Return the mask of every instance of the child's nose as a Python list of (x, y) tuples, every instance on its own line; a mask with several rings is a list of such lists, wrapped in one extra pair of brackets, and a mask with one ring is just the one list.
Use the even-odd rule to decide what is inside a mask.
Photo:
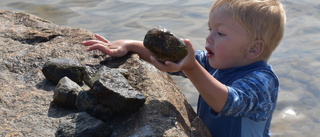
[(209, 44), (213, 44), (214, 41), (213, 40), (212, 32), (211, 34), (210, 32), (206, 38), (206, 43)]

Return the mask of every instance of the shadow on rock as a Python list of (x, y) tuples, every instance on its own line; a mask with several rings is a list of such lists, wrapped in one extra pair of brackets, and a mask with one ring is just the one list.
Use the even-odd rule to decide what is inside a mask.
[(81, 112), (79, 113), (71, 114), (65, 117), (60, 119), (60, 123), (57, 131), (55, 134), (56, 137), (107, 137), (111, 135), (112, 133), (112, 126), (106, 124), (100, 120), (93, 117), (85, 112)]
[[(49, 110), (49, 117), (59, 118), (59, 126), (55, 136), (80, 136), (84, 135), (89, 136), (110, 136), (114, 137), (121, 136), (165, 136), (169, 135), (180, 136), (192, 136), (196, 133), (190, 129), (183, 117), (174, 105), (167, 101), (152, 100), (141, 108), (141, 110), (134, 113), (130, 115), (122, 114), (112, 116), (108, 120), (104, 120), (98, 119), (90, 115), (86, 112), (79, 112), (79, 113), (75, 110), (70, 110), (59, 107), (52, 103)], [(86, 126), (88, 129), (84, 129)]]
[(55, 90), (56, 85), (52, 83), (45, 79), (42, 80), (42, 81), (36, 84), (36, 88), (40, 90), (49, 91), (47, 92), (51, 91), (50, 92)]
[(48, 110), (48, 117), (57, 118), (65, 117), (66, 116), (70, 114), (76, 113), (79, 111), (76, 109), (68, 109), (60, 107), (56, 104), (53, 101), (52, 103), (51, 101), (50, 106)]
[(104, 60), (100, 62), (100, 64), (106, 66), (110, 68), (119, 68), (119, 66), (124, 64), (124, 62), (125, 64), (127, 60), (132, 57), (132, 54), (128, 54), (122, 57), (109, 57)]
[(143, 106), (141, 110), (135, 113), (130, 116), (118, 117), (114, 117), (112, 123), (114, 126), (113, 136), (165, 136), (169, 135), (178, 136), (190, 136), (191, 132), (188, 126), (180, 113), (174, 105), (167, 101), (152, 100)]

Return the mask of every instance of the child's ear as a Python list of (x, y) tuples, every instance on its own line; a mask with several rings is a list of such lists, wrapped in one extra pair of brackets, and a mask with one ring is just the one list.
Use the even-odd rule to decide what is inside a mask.
[(260, 40), (255, 40), (251, 46), (248, 52), (247, 57), (250, 59), (254, 59), (258, 57), (263, 53), (264, 49), (265, 46), (264, 41)]

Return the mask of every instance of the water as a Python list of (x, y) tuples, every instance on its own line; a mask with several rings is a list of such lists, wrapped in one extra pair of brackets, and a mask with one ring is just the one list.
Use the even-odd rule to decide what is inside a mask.
[[(41, 17), (59, 25), (77, 28), (83, 28), (102, 35), (110, 40), (125, 39), (133, 39), (142, 40), (147, 30), (153, 27), (164, 26), (181, 37), (190, 39), (196, 49), (204, 49), (205, 38), (207, 34), (207, 25), (208, 11), (212, 0), (173, 0), (164, 2), (163, 0), (142, 0), (138, 1), (130, 0), (58, 0), (54, 1), (50, 0), (1, 0), (0, 9), (27, 12)], [(318, 115), (320, 114), (320, 68), (320, 56), (317, 54), (320, 53), (320, 34), (320, 2), (317, 0), (306, 0), (294, 1), (284, 0), (283, 3), (287, 11), (287, 22), (285, 36), (279, 47), (272, 56), (269, 62), (273, 67), (280, 79), (281, 85), (277, 107), (275, 111), (271, 129), (273, 136), (280, 137), (313, 137), (319, 135), (320, 123), (320, 119)], [(188, 98), (190, 104), (196, 107), (198, 93), (189, 80), (178, 77), (173, 77), (181, 87), (183, 91)]]

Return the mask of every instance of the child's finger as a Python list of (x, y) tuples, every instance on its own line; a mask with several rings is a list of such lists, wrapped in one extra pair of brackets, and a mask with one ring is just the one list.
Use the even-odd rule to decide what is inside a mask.
[(170, 61), (166, 61), (165, 63), (168, 68), (170, 68), (169, 72), (170, 71), (171, 72), (175, 72), (180, 71), (180, 67), (181, 69), (180, 63), (175, 63)]
[(165, 71), (165, 65), (157, 60), (152, 56), (150, 56), (151, 63), (157, 68), (160, 70)]
[(99, 43), (101, 41), (95, 40), (91, 40), (87, 41), (83, 41), (82, 44), (85, 46), (89, 46)]
[(190, 51), (194, 51), (194, 49), (192, 45), (192, 44), (189, 39), (184, 39), (184, 42), (189, 52)]
[(98, 40), (108, 43), (110, 43), (108, 40), (98, 34), (95, 34), (95, 36)]
[[(150, 56), (151, 63), (158, 69), (162, 71), (170, 72), (174, 72), (178, 71), (175, 66), (171, 66), (173, 64), (177, 65), (175, 63), (170, 61), (166, 61), (165, 63), (162, 63), (157, 60), (152, 56)], [(170, 66), (168, 66), (169, 63)]]
[(92, 46), (90, 46), (87, 50), (87, 51), (98, 50), (105, 54), (109, 54), (110, 50), (104, 46), (100, 44), (96, 44)]

